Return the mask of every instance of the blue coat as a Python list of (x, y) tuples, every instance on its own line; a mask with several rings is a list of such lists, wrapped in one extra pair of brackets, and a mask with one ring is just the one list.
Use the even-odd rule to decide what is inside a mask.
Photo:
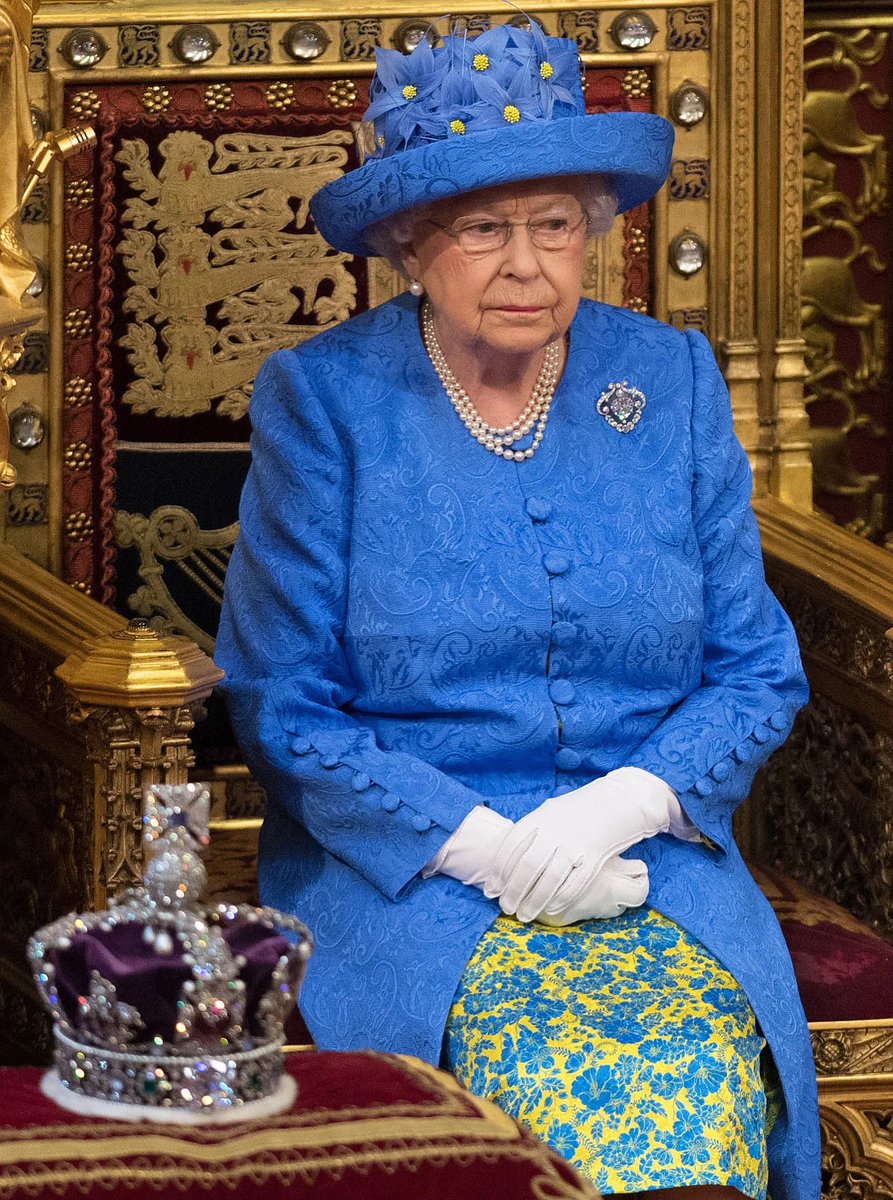
[[(444, 393), (420, 342), (416, 299), (405, 295), (269, 359), (257, 377), (252, 404), (253, 460), (241, 503), (241, 534), (229, 568), (217, 650), (234, 725), (252, 769), (267, 790), (269, 807), (261, 838), (260, 875), (263, 901), (301, 915), (318, 940), (300, 1003), (308, 1026), (322, 1048), (371, 1047), (439, 1060), (446, 1015), (471, 950), (500, 910), (479, 891), (441, 875), (422, 881), (419, 872), (470, 810), (482, 802), (515, 820), (547, 798), (622, 765), (638, 765), (666, 779), (707, 840), (696, 844), (658, 835), (630, 851), (650, 866), (650, 904), (696, 936), (734, 973), (750, 999), (782, 1075), (787, 1105), (769, 1143), (772, 1200), (817, 1200), (819, 1151), (815, 1071), (792, 967), (775, 916), (745, 867), (732, 837), (732, 816), (765, 759), (783, 741), (808, 694), (791, 625), (764, 581), (748, 463), (734, 434), (727, 390), (705, 337), (584, 299), (572, 324), (569, 357), (539, 452), (520, 464), (499, 459), (472, 440)], [(642, 389), (648, 402), (634, 431), (620, 434), (596, 410), (599, 394), (622, 379)]]

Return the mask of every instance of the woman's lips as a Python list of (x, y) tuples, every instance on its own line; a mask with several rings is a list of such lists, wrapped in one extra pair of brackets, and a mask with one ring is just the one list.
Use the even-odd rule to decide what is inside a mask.
[(544, 306), (497, 306), (496, 310), (499, 311), (517, 313), (538, 313), (544, 311)]

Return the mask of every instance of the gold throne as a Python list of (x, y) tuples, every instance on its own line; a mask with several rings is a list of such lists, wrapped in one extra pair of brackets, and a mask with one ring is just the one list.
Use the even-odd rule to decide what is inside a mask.
[[(20, 188), (29, 143), (63, 128), (90, 124), (99, 141), (34, 183), (20, 213), (0, 211), (0, 256), (28, 276), (31, 310), (0, 338), (0, 387), (9, 407), (11, 450), (0, 422), (0, 470), (10, 458), (0, 551), (0, 717), (6, 836), (0, 843), (0, 1052), (6, 1062), (34, 1060), (46, 1037), (21, 954), (27, 934), (65, 909), (95, 905), (139, 874), (139, 791), (148, 782), (208, 778), (215, 789), (211, 881), (229, 896), (250, 897), (263, 795), (245, 771), (212, 690), (218, 674), (209, 659), (247, 459), (247, 403), (254, 374), (264, 355), (391, 296), (400, 286), (389, 268), (330, 251), (307, 222), (307, 202), (315, 189), (357, 162), (354, 132), (365, 105), (376, 44), (409, 49), (441, 14), (432, 4), (390, 0), (373, 15), (357, 0), (302, 5), (295, 14), (251, 0), (235, 16), (217, 5), (109, 6), (45, 0), (27, 37), (31, 14), (21, 0), (0, 0), (0, 79), (23, 78), (23, 42), (30, 39), (28, 93), (14, 88), (15, 114), (1, 113)], [(540, 0), (526, 9), (546, 30), (578, 40), (589, 107), (658, 110), (676, 123), (677, 145), (670, 182), (657, 200), (621, 220), (588, 271), (589, 293), (710, 334), (729, 381), (738, 432), (752, 460), (768, 570), (798, 626), (815, 698), (789, 745), (773, 762), (739, 823), (739, 835), (780, 913), (807, 930), (850, 920), (776, 871), (814, 883), (886, 937), (893, 933), (890, 905), (893, 700), (893, 573), (888, 554), (814, 514), (801, 303), (803, 12), (792, 0), (714, 0), (624, 7), (595, 0)], [(893, 1009), (889, 1017), (813, 1023), (825, 1127), (827, 1196), (893, 1195)], [(522, 19), (513, 9), (458, 0), (451, 19), (471, 33), (491, 22)], [(826, 763), (858, 759), (870, 779), (868, 805), (843, 769), (825, 787), (812, 769), (818, 745)]]

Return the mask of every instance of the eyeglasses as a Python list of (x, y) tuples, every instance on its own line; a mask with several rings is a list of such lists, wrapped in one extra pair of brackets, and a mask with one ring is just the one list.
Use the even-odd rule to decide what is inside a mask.
[(450, 227), (426, 218), (426, 223), (430, 223), (455, 240), (462, 251), (471, 255), (485, 254), (500, 249), (510, 240), (514, 226), (526, 226), (531, 243), (538, 248), (548, 250), (563, 250), (569, 245), (573, 235), (587, 219), (585, 213), (581, 209), (578, 217), (559, 215), (533, 219), (526, 222), (488, 220), (484, 221), (458, 222)]

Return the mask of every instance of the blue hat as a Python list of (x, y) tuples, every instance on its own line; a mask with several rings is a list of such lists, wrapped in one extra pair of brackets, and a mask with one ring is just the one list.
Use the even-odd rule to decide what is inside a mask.
[(380, 253), (368, 240), (369, 229), (381, 220), (421, 204), (496, 185), (534, 178), (595, 173), (608, 177), (616, 193), (620, 213), (648, 200), (668, 178), (674, 137), (673, 126), (660, 115), (641, 113), (586, 114), (578, 49), (572, 40), (547, 36), (533, 19), (528, 30), (512, 25), (496, 26), (472, 39), (451, 35), (435, 50), (424, 37), (410, 55), (379, 49), (366, 118), (374, 126), (374, 149), (362, 165), (324, 186), (312, 199), (311, 210), (319, 231), (335, 249), (369, 257)]

